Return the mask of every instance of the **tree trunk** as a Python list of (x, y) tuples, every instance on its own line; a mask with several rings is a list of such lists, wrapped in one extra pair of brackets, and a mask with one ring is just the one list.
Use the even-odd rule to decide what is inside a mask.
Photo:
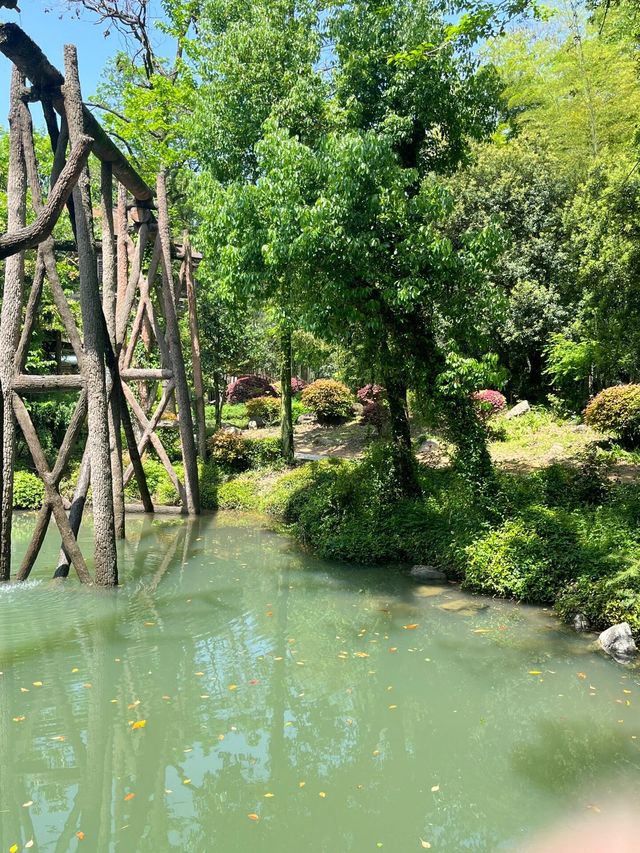
[[(24, 277), (24, 252), (19, 252), (6, 260), (4, 288), (0, 318), (0, 379), (2, 403), (2, 488), (0, 512), (0, 581), (7, 581), (10, 577), (14, 458), (15, 454), (15, 422), (13, 409), (11, 384), (14, 372), (14, 356), (19, 342), (21, 321)], [(24, 78), (15, 67), (12, 71), (9, 121), (10, 127), (10, 144), (7, 195), (7, 221), (9, 232), (24, 227), (26, 219), (26, 186), (27, 182), (22, 133), (21, 92), (25, 84)]]
[(412, 446), (406, 398), (406, 386), (396, 376), (386, 375), (385, 382), (390, 419), (392, 455), (392, 461), (399, 490), (404, 495), (408, 497), (418, 497), (423, 493), (417, 475), (416, 462)]
[(183, 237), (183, 244), (185, 257), (184, 264), (184, 274), (188, 304), (189, 322), (191, 337), (192, 371), (193, 375), (198, 443), (198, 451), (203, 462), (207, 459), (205, 407), (199, 329), (197, 315), (197, 308), (193, 270), (193, 263), (189, 238), (186, 231)]
[(291, 384), (292, 372), (291, 368), (292, 354), (292, 337), (290, 325), (285, 321), (281, 333), (281, 372), (280, 376), (281, 382), (281, 441), (283, 458), (287, 464), (292, 465), (295, 459), (292, 408), (292, 395)]
[[(91, 226), (91, 201), (88, 169), (84, 169), (74, 193), (80, 277), (80, 298), (83, 326), (88, 399), (88, 446), (90, 450), (91, 483), (93, 500), (95, 581), (97, 585), (117, 586), (118, 578), (110, 446), (108, 405), (105, 376), (105, 352), (106, 346), (95, 251)], [(84, 130), (84, 121), (77, 62), (77, 54), (74, 46), (66, 45), (64, 50), (66, 81), (64, 87), (65, 111), (72, 148), (76, 145)]]

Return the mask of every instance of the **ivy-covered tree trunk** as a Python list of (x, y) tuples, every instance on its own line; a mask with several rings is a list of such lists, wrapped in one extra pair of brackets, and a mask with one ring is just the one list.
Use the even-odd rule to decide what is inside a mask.
[(217, 431), (221, 428), (222, 420), (221, 382), (219, 371), (215, 371), (213, 376), (214, 392), (215, 427)]
[(456, 446), (457, 450), (454, 464), (459, 473), (466, 479), (474, 490), (480, 494), (489, 494), (495, 484), (495, 472), (488, 446), (486, 428), (484, 424), (479, 418), (471, 400), (467, 396), (447, 397), (444, 402), (448, 435)]
[(281, 433), (282, 455), (287, 464), (294, 464), (294, 442), (292, 408), (292, 392), (291, 385), (292, 371), (291, 367), (292, 361), (292, 334), (290, 325), (285, 321), (281, 334), (281, 359)]
[(407, 497), (418, 497), (423, 493), (418, 479), (416, 462), (412, 446), (406, 396), (407, 392), (406, 385), (394, 375), (386, 375), (385, 384), (389, 409), (392, 452), (392, 460), (399, 490)]

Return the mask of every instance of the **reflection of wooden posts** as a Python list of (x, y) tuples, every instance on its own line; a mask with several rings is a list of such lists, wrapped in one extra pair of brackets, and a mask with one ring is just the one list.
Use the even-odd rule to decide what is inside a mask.
[[(0, 581), (10, 579), (11, 533), (16, 422), (22, 432), (44, 487), (45, 499), (17, 578), (24, 581), (33, 568), (52, 514), (60, 531), (63, 547), (56, 576), (66, 576), (72, 562), (82, 582), (93, 581), (76, 540), (91, 485), (95, 528), (94, 551), (95, 583), (105, 586), (118, 583), (115, 538), (124, 536), (124, 485), (135, 474), (144, 510), (154, 511), (140, 456), (150, 444), (166, 467), (181, 497), (183, 513), (199, 513), (199, 494), (193, 421), (179, 329), (178, 304), (172, 268), (173, 257), (183, 259), (193, 349), (199, 446), (204, 449), (204, 412), (190, 247), (187, 240), (177, 255), (171, 243), (164, 175), (158, 179), (158, 222), (153, 215), (153, 193), (82, 104), (76, 52), (72, 46), (65, 47), (65, 79), (18, 26), (0, 24), (0, 50), (15, 64), (11, 86), (10, 153), (7, 193), (8, 233), (0, 236), (0, 257), (6, 257), (0, 329)], [(45, 279), (77, 361), (78, 373), (39, 375), (25, 373), (26, 357), (36, 323)], [(79, 393), (76, 408), (53, 467), (44, 453), (22, 395), (60, 391)], [(81, 334), (58, 274), (52, 230), (66, 205), (72, 216), (80, 273)], [(41, 98), (54, 156), (47, 201), (43, 201), (28, 104)], [(180, 481), (156, 430), (175, 393), (186, 482)], [(72, 504), (68, 517), (58, 488), (86, 417), (89, 435)], [(94, 241), (87, 161), (90, 149), (101, 161), (100, 177), (102, 246)], [(136, 343), (142, 336), (150, 356), (157, 346), (161, 368), (134, 365)], [(24, 286), (25, 250), (37, 247), (35, 269), (25, 302)], [(137, 246), (128, 231), (127, 189), (133, 197), (132, 217), (137, 234)], [(121, 428), (126, 440), (131, 464), (123, 475)], [(143, 406), (128, 383), (141, 383), (149, 404)], [(96, 251), (102, 249), (102, 294), (98, 277)], [(27, 227), (27, 186), (31, 195), (33, 222)], [(159, 381), (164, 389), (158, 406), (152, 410)], [(114, 178), (117, 182), (117, 205), (114, 217)], [(25, 88), (27, 77), (34, 86), (30, 92)], [(140, 433), (134, 432), (132, 413)], [(162, 287), (155, 281), (161, 273)]]
[(202, 460), (206, 461), (207, 456), (206, 435), (206, 422), (204, 396), (204, 389), (200, 345), (200, 341), (195, 290), (193, 257), (189, 237), (186, 231), (183, 235), (183, 248), (184, 256), (180, 273), (180, 291), (183, 284), (186, 290), (188, 307), (189, 326), (191, 341), (192, 371), (194, 386), (196, 421), (198, 444), (198, 452)]

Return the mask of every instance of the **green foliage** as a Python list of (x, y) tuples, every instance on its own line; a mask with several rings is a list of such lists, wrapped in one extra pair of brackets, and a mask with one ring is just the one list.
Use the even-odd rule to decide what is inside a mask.
[(344, 384), (334, 380), (326, 379), (320, 379), (307, 386), (302, 392), (301, 399), (304, 405), (317, 415), (319, 422), (324, 423), (338, 422), (349, 417), (352, 411), (353, 403), (353, 396), (348, 388)]
[(246, 470), (249, 466), (249, 461), (246, 441), (241, 435), (231, 432), (220, 430), (210, 437), (207, 442), (209, 456), (222, 470), (230, 472), (238, 472)]
[[(242, 429), (247, 429), (249, 419), (247, 411), (246, 404), (233, 404), (225, 403), (222, 408), (222, 422), (228, 424), (235, 426)], [(213, 424), (214, 418), (214, 411), (210, 406), (207, 421)]]
[(247, 472), (218, 486), (218, 505), (220, 509), (231, 509), (245, 511), (257, 511), (260, 506), (258, 481), (255, 472)]
[(590, 401), (585, 411), (585, 422), (600, 432), (616, 434), (623, 442), (631, 446), (637, 446), (640, 442), (640, 385), (622, 385), (605, 389)]
[(282, 457), (282, 447), (279, 438), (271, 437), (256, 439), (249, 438), (245, 440), (248, 461), (251, 468), (262, 468), (267, 467), (276, 468), (282, 466), (283, 462)]
[(215, 510), (218, 506), (218, 490), (220, 479), (220, 475), (217, 465), (211, 459), (204, 463), (200, 462), (199, 467), (199, 480), (201, 507), (206, 510)]
[(278, 422), (280, 418), (280, 414), (281, 404), (279, 399), (274, 397), (257, 397), (247, 401), (246, 406), (246, 410), (249, 420), (260, 419), (267, 425), (272, 425)]
[(40, 478), (35, 474), (31, 472), (22, 470), (14, 471), (13, 502), (14, 509), (40, 509), (44, 500), (44, 486)]

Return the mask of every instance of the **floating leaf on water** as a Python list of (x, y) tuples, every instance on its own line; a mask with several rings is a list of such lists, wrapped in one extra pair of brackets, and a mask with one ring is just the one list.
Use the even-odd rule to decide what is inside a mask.
[(139, 720), (134, 722), (131, 726), (132, 730), (143, 729), (146, 725), (146, 720)]
[(411, 623), (409, 624), (401, 626), (406, 630), (412, 630), (417, 628), (418, 627), (418, 623)]
[(419, 838), (420, 843), (422, 848), (426, 849), (430, 849), (431, 848), (431, 844), (427, 841), (421, 838)]
[(541, 675), (542, 673), (542, 671), (535, 670), (531, 670), (527, 673), (530, 675), (535, 675), (533, 676)]
[(77, 667), (73, 667), (71, 670), (72, 673), (77, 673), (79, 670), (79, 668)]
[(435, 785), (431, 787), (431, 792), (437, 792), (440, 790), (440, 786), (439, 785)]
[(18, 853), (16, 852), (20, 849), (19, 848), (17, 844), (13, 844), (9, 849), (9, 853)]
[(187, 778), (183, 780), (183, 784), (186, 785), (190, 784), (191, 783), (191, 779), (189, 778)]
[(133, 799), (135, 797), (135, 793), (131, 792), (132, 793), (128, 793), (124, 798), (125, 801), (129, 801)]
[(31, 806), (32, 804), (33, 806), (33, 801), (31, 800), (28, 801), (22, 804), (22, 807), (26, 808)]
[(131, 710), (135, 708), (140, 704), (140, 700), (136, 700), (135, 702), (128, 704), (127, 708), (129, 709), (127, 710)]
[(264, 796), (266, 798), (273, 798), (275, 795), (273, 793), (269, 792), (267, 793), (265, 793)]
[(324, 798), (326, 798), (326, 792), (322, 791), (320, 792), (319, 793), (319, 797)]
[(23, 715), (18, 716), (14, 717), (13, 716), (13, 721), (16, 722), (21, 722), (25, 720), (27, 718)]
[(246, 816), (251, 820), (253, 821), (257, 821), (260, 819), (258, 814), (254, 813), (250, 813)]
[(306, 784), (306, 782), (304, 781), (300, 781), (299, 784), (299, 788), (304, 788)]
[(82, 831), (80, 830), (76, 832), (76, 836), (78, 839), (79, 840), (84, 840), (85, 836), (85, 833)]
[(41, 687), (43, 686), (43, 682), (41, 681), (34, 681), (33, 684), (33, 686), (37, 687)]
[(397, 707), (397, 705), (395, 704), (391, 704), (390, 706), (389, 704), (389, 709), (396, 709)]
[(389, 652), (395, 652), (397, 651), (397, 647), (390, 647), (389, 650)]
[(92, 683), (91, 683), (88, 682), (83, 684), (83, 687), (88, 689), (92, 688)]
[(53, 736), (51, 739), (54, 741), (60, 742), (64, 742), (66, 738), (62, 735), (56, 735), (58, 736)]
[(354, 656), (360, 658), (367, 658), (371, 655), (365, 652), (359, 651), (354, 653)]
[(583, 672), (578, 672), (577, 675), (578, 678), (584, 680), (587, 678), (586, 674)]
[(34, 841), (35, 840), (31, 839), (25, 843), (25, 849), (29, 849), (33, 847), (34, 845)]
[(29, 689), (27, 688), (21, 687), (20, 690), (23, 693), (29, 692)]
[(231, 684), (227, 687), (230, 691), (234, 691), (237, 689), (237, 685), (235, 684)]

